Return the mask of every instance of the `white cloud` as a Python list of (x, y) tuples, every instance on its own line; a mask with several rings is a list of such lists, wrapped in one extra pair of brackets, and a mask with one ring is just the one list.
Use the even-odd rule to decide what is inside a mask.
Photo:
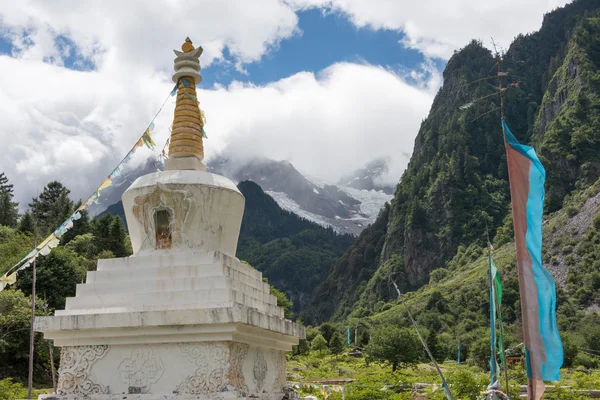
[(288, 160), (303, 172), (328, 180), (337, 180), (343, 174), (362, 167), (377, 156), (389, 156), (393, 162), (394, 182), (398, 180), (408, 161), (403, 154), (410, 150), (422, 119), (426, 116), (433, 99), (432, 90), (428, 87), (421, 88), (410, 85), (398, 75), (379, 67), (345, 63), (331, 66), (317, 75), (305, 72), (261, 87), (236, 83), (224, 88), (200, 92), (208, 119), (207, 129), (209, 133), (208, 151), (220, 150), (229, 145), (239, 155), (261, 155), (280, 160)]
[(147, 66), (167, 70), (171, 69), (171, 61), (163, 52), (175, 44), (181, 44), (187, 35), (205, 48), (203, 61), (206, 65), (223, 56), (223, 49), (227, 46), (231, 54), (240, 62), (257, 61), (271, 46), (277, 46), (280, 40), (290, 37), (296, 32), (298, 18), (291, 8), (277, 0), (255, 0), (251, 1), (235, 0), (224, 1), (196, 0), (181, 1), (171, 0), (154, 0), (150, 2), (141, 0), (102, 0), (56, 1), (34, 0), (21, 0), (12, 2), (10, 7), (0, 8), (0, 21), (5, 34), (16, 47), (16, 52), (22, 59), (47, 60), (62, 66), (65, 46), (56, 40), (58, 36), (67, 37), (74, 43), (77, 54), (92, 61), (101, 69), (113, 70), (125, 64), (140, 70)]
[[(93, 0), (70, 1), (20, 0), (0, 9), (0, 35), (12, 44), (12, 57), (0, 56), (0, 137), (4, 153), (0, 161), (0, 170), (5, 171), (17, 186), (18, 201), (25, 205), (40, 187), (51, 180), (58, 179), (68, 184), (76, 198), (87, 196), (97, 182), (102, 179), (127, 151), (149, 122), (170, 89), (173, 57), (172, 48), (177, 48), (188, 35), (205, 49), (201, 61), (204, 66), (217, 61), (242, 69), (244, 64), (258, 60), (281, 41), (298, 33), (298, 18), (291, 8), (278, 0), (258, 0), (254, 1), (166, 0), (145, 1)], [(159, 139), (165, 139), (170, 116), (164, 112), (156, 125)], [(76, 66), (91, 71), (81, 72), (64, 68), (65, 63), (74, 61)], [(223, 51), (227, 46), (230, 56), (225, 60)]]
[[(393, 180), (397, 180), (408, 161), (405, 154), (410, 151), (421, 120), (427, 115), (436, 87), (412, 85), (400, 76), (382, 68), (368, 65), (342, 63), (333, 65), (317, 75), (305, 72), (262, 86), (234, 82), (230, 86), (198, 90), (199, 100), (208, 117), (206, 151), (208, 159), (229, 145), (240, 156), (262, 155), (276, 159), (287, 159), (304, 172), (333, 181), (376, 157), (389, 155), (393, 161), (394, 174)], [(0, 161), (0, 171), (4, 171), (15, 184), (17, 200), (24, 205), (49, 181), (59, 179), (71, 189), (75, 198), (86, 197), (121, 159), (143, 131), (170, 90), (172, 85), (161, 80), (142, 77), (116, 77), (101, 71), (74, 71), (37, 61), (15, 59), (7, 56), (0, 56), (0, 84), (4, 89), (0, 97), (0, 142), (4, 144), (4, 156)], [(172, 119), (173, 100), (169, 99), (156, 122), (155, 139), (160, 147), (168, 135), (168, 127)], [(423, 75), (424, 82), (438, 84), (430, 75)]]
[(543, 14), (571, 1), (569, 0), (481, 0), (477, 1), (469, 0), (350, 0), (284, 0), (297, 9), (319, 8), (344, 13), (358, 28), (384, 29), (399, 30), (404, 32), (406, 36), (402, 43), (407, 47), (416, 49), (429, 57), (448, 59), (454, 51), (467, 45), (471, 39), (480, 39), (489, 47), (492, 38), (506, 49), (514, 38), (520, 33), (526, 33), (538, 30), (541, 25)]
[[(298, 33), (298, 19), (291, 5), (277, 0), (183, 1), (172, 0), (140, 1), (45, 1), (21, 0), (0, 9), (0, 33), (14, 44), (13, 57), (0, 55), (0, 141), (3, 151), (0, 168), (14, 183), (18, 202), (23, 206), (49, 181), (59, 179), (71, 189), (75, 198), (86, 197), (122, 158), (146, 127), (172, 87), (170, 82), (173, 54), (169, 51), (188, 35), (205, 49), (201, 64), (220, 62), (243, 70), (246, 63), (258, 60), (282, 40)], [(392, 71), (374, 66), (344, 63), (335, 64), (317, 74), (303, 72), (264, 86), (236, 83), (198, 92), (208, 118), (206, 150), (208, 158), (229, 144), (241, 154), (256, 155), (289, 160), (305, 173), (332, 181), (376, 157), (389, 156), (393, 162), (389, 180), (397, 180), (407, 163), (420, 122), (425, 118), (442, 76), (429, 59), (415, 70)], [(518, 32), (538, 28), (542, 12), (556, 4), (540, 0), (472, 3), (460, 0), (408, 2), (376, 0), (360, 1), (293, 0), (295, 7), (328, 6), (348, 14), (357, 26), (379, 29), (404, 29), (410, 45), (429, 55), (447, 57), (452, 50), (465, 44), (473, 37), (494, 35), (504, 46)], [(173, 105), (170, 99), (156, 122), (154, 136), (159, 147), (167, 137)], [(73, 51), (81, 63), (94, 67), (89, 71), (75, 71), (64, 67)], [(234, 57), (225, 60), (222, 55), (226, 46)], [(502, 22), (490, 18), (495, 12), (505, 16)], [(140, 161), (145, 155), (141, 152), (134, 158)], [(507, 25), (506, 15), (514, 19)]]

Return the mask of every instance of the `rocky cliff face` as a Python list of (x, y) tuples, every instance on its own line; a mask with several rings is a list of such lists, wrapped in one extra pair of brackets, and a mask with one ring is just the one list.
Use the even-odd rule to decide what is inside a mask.
[[(478, 42), (473, 42), (452, 56), (444, 72), (444, 83), (433, 103), (429, 116), (421, 125), (409, 165), (401, 179), (392, 202), (378, 266), (353, 305), (342, 303), (330, 314), (337, 318), (347, 315), (350, 309), (372, 310), (377, 302), (396, 298), (390, 283), (394, 279), (403, 290), (415, 289), (428, 282), (431, 270), (447, 267), (460, 248), (485, 245), (488, 236), (493, 239), (497, 230), (510, 220), (510, 198), (497, 91), (496, 58)], [(545, 16), (543, 25), (539, 32), (517, 37), (502, 59), (502, 69), (509, 73), (503, 85), (510, 86), (505, 94), (505, 114), (507, 122), (518, 140), (535, 146), (547, 170), (547, 210), (551, 212), (561, 208), (564, 200), (573, 190), (586, 187), (600, 177), (600, 83), (600, 3), (593, 0), (578, 0)], [(348, 253), (354, 254), (367, 246), (363, 244), (349, 248)], [(346, 276), (338, 274), (336, 279), (343, 280)]]

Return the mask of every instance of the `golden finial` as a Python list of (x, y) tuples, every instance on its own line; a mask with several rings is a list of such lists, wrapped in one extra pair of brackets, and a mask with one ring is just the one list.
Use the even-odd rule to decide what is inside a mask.
[(192, 42), (189, 37), (186, 37), (184, 44), (181, 47), (182, 51), (186, 53), (193, 51), (195, 48), (192, 43)]

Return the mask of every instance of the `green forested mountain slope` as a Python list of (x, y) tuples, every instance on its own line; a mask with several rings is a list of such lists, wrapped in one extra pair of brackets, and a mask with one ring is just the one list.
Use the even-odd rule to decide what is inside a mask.
[[(361, 293), (350, 296), (357, 302), (343, 301), (334, 307), (318, 293), (327, 292), (333, 298), (342, 298), (345, 287), (341, 282), (350, 281), (359, 274), (350, 270), (340, 273), (333, 270), (329, 278), (317, 289), (310, 317), (339, 319), (358, 309), (372, 311), (377, 303), (396, 298), (389, 279), (394, 279), (403, 291), (417, 289), (429, 281), (431, 271), (449, 267), (454, 262), (469, 255), (467, 249), (485, 245), (487, 236), (508, 242), (511, 230), (510, 203), (503, 141), (497, 97), (496, 60), (490, 51), (477, 42), (472, 42), (450, 59), (444, 72), (444, 84), (436, 96), (429, 115), (420, 128), (410, 163), (399, 184), (390, 208), (383, 247), (376, 268), (366, 284), (357, 288)], [(578, 0), (545, 16), (542, 28), (536, 33), (517, 37), (503, 57), (503, 70), (510, 73), (504, 84), (519, 83), (505, 92), (506, 120), (519, 140), (535, 145), (548, 172), (547, 187), (547, 212), (554, 212), (562, 208), (564, 199), (575, 191), (580, 191), (589, 186), (600, 176), (600, 129), (599, 73), (600, 3), (592, 0)], [(367, 245), (359, 240), (346, 254), (358, 258)], [(489, 95), (493, 95), (463, 111), (459, 106)], [(376, 238), (370, 245), (375, 249), (381, 238)]]
[(294, 304), (292, 310), (297, 313), (310, 303), (315, 287), (324, 280), (336, 259), (344, 254), (355, 238), (350, 235), (339, 235), (330, 228), (325, 228), (280, 208), (277, 203), (256, 184), (250, 181), (245, 181), (238, 184), (239, 189), (246, 199), (245, 208), (237, 251), (237, 257), (249, 263), (264, 274), (269, 279), (269, 283), (285, 293)]
[[(548, 216), (544, 224), (544, 235), (546, 246), (543, 261), (556, 278), (557, 294), (557, 319), (565, 350), (565, 367), (575, 364), (593, 368), (598, 367), (599, 361), (593, 354), (600, 351), (600, 330), (597, 325), (600, 282), (600, 179), (595, 184), (567, 200), (565, 209)], [(457, 343), (461, 343), (461, 360), (469, 359), (481, 363), (480, 367), (485, 368), (489, 358), (489, 269), (486, 250), (479, 247), (461, 248), (446, 269), (437, 270), (431, 274), (430, 282), (413, 292), (406, 293), (403, 297), (427, 338), (434, 334), (439, 359), (457, 357)], [(521, 315), (514, 245), (512, 241), (503, 244), (494, 250), (493, 257), (503, 279), (503, 295), (502, 312), (505, 329), (505, 348), (517, 349), (522, 340)], [(395, 298), (384, 304), (378, 303), (372, 310), (356, 305), (346, 319), (346, 325), (362, 327), (371, 331), (389, 324), (396, 326), (411, 327), (403, 305)], [(513, 233), (501, 231), (498, 236)]]
[(363, 230), (354, 243), (346, 253), (336, 261), (325, 281), (315, 289), (313, 297), (313, 305), (302, 313), (302, 319), (309, 324), (314, 324), (332, 317), (339, 319), (343, 318), (351, 311), (353, 306), (358, 300), (365, 289), (367, 284), (377, 269), (382, 248), (384, 243), (390, 208), (387, 202), (375, 222)]

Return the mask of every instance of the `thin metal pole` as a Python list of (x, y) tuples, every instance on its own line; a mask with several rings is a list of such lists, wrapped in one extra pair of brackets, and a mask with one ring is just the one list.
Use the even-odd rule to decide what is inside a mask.
[(505, 118), (504, 109), (504, 97), (502, 84), (502, 80), (501, 61), (501, 57), (499, 53), (497, 53), (498, 67), (498, 81), (500, 94), (500, 98), (501, 106), (500, 104), (501, 110), (501, 116), (503, 120)]
[(446, 396), (449, 400), (453, 400), (453, 397), (449, 387), (436, 361), (426, 343), (421, 335), (417, 325), (405, 302), (403, 301), (401, 293), (396, 283), (392, 279), (392, 282), (404, 307), (413, 325), (422, 344), (434, 365), (442, 381), (442, 388), (445, 392)]
[(57, 384), (56, 381), (56, 374), (54, 361), (53, 352), (53, 345), (51, 341), (48, 341), (50, 360), (51, 364), (51, 368), (53, 387), (53, 393), (56, 393)]
[[(32, 398), (33, 372), (34, 346), (35, 330), (34, 332), (35, 312), (36, 281), (36, 258), (34, 257), (32, 265), (32, 283), (31, 306), (31, 320), (30, 335), (29, 358), (28, 385), (28, 399), (31, 400)], [(37, 219), (34, 218), (34, 248), (37, 248)]]

